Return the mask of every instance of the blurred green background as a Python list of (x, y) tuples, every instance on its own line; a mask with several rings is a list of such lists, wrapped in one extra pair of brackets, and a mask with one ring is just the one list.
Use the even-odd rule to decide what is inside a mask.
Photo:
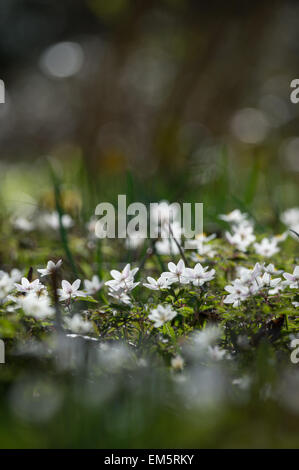
[(256, 212), (260, 220), (277, 223), (280, 210), (296, 204), (299, 165), (298, 106), (290, 102), (290, 81), (298, 76), (298, 42), (299, 4), (287, 1), (233, 2), (200, 2), (193, 0), (154, 0), (142, 2), (135, 0), (62, 0), (2, 0), (0, 8), (0, 71), (6, 86), (6, 103), (0, 106), (1, 187), (5, 189), (5, 197), (12, 192), (16, 201), (23, 201), (22, 193), (37, 193), (46, 187), (40, 183), (47, 172), (45, 161), (50, 157), (56, 161), (69, 188), (82, 188), (84, 180), (93, 197), (92, 201), (83, 198), (84, 210), (93, 212), (94, 206), (100, 200), (113, 199), (118, 192), (130, 193), (135, 200), (153, 201), (163, 198), (204, 202), (206, 221), (213, 220), (217, 213), (237, 207)]

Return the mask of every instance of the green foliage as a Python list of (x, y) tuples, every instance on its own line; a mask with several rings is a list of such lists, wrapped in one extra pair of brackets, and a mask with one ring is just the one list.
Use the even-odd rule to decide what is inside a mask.
[[(49, 207), (42, 190), (32, 217), (37, 218), (42, 211), (57, 210), (59, 223), (57, 230), (40, 228), (29, 232), (14, 229), (3, 215), (0, 250), (1, 268), (7, 272), (16, 267), (30, 278), (38, 279), (38, 268), (43, 268), (49, 259), (63, 261), (54, 283), (52, 277), (42, 278), (55, 305), (55, 315), (49, 318), (37, 318), (24, 308), (15, 308), (14, 296), (23, 297), (14, 290), (0, 305), (0, 335), (6, 342), (6, 364), (0, 366), (1, 422), (0, 429), (1, 447), (172, 447), (293, 446), (297, 440), (298, 411), (296, 403), (297, 383), (292, 377), (297, 375), (296, 366), (290, 362), (290, 342), (298, 330), (298, 312), (291, 302), (298, 302), (298, 291), (289, 287), (272, 295), (264, 288), (235, 307), (223, 302), (228, 293), (225, 289), (237, 276), (237, 267), (252, 269), (257, 262), (262, 264), (265, 260), (250, 246), (246, 252), (239, 251), (224, 239), (223, 232), (228, 226), (215, 217), (227, 207), (228, 179), (227, 160), (224, 152), (223, 172), (218, 181), (219, 193), (204, 188), (203, 194), (207, 205), (207, 227), (212, 226), (219, 236), (211, 242), (216, 255), (204, 258), (191, 251), (186, 251), (184, 255), (190, 267), (199, 262), (216, 272), (215, 278), (200, 287), (175, 283), (168, 289), (153, 291), (142, 286), (148, 275), (157, 279), (171, 261), (177, 263), (180, 256), (160, 255), (155, 248), (155, 242), (145, 242), (144, 246), (129, 251), (121, 240), (96, 240), (86, 225), (93, 212), (87, 213), (85, 202), (90, 207), (97, 202), (93, 195), (94, 187), (80, 171), (68, 176), (73, 184), (67, 185), (52, 171), (51, 180), (53, 187), (44, 187), (52, 197)], [(89, 279), (96, 273), (103, 282), (109, 280), (111, 269), (122, 269), (127, 262), (140, 268), (136, 278), (140, 284), (131, 292), (131, 304), (120, 303), (109, 296), (105, 287), (92, 294), (78, 296), (71, 300), (57, 303), (54, 295), (62, 280)], [(249, 173), (242, 200), (230, 193), (229, 198), (250, 214), (256, 223), (258, 241), (273, 233), (269, 219), (263, 220), (254, 209), (260, 177), (260, 166), (257, 162)], [(297, 262), (298, 242), (289, 236), (273, 259), (276, 269), (291, 273)], [(149, 199), (146, 186), (135, 180), (133, 173), (128, 172), (124, 182), (115, 181), (115, 189), (127, 194), (129, 201)], [(148, 316), (158, 305), (169, 306), (177, 315), (157, 328)], [(78, 314), (92, 326), (87, 333), (74, 333), (65, 321)], [(201, 342), (214, 328), (220, 333), (202, 350)], [(68, 212), (73, 216), (74, 226), (64, 228), (61, 217)], [(72, 191), (71, 207), (66, 210), (66, 191)], [(283, 389), (285, 380), (290, 381), (288, 392)], [(100, 201), (109, 190), (107, 182)], [(11, 217), (11, 209), (5, 202), (7, 214)], [(237, 430), (247, 428), (246, 436)]]

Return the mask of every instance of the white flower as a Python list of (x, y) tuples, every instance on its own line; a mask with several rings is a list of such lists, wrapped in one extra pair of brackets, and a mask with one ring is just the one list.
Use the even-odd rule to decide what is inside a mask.
[(197, 263), (193, 269), (189, 268), (186, 268), (184, 274), (184, 278), (185, 278), (194, 285), (198, 287), (211, 280), (215, 277), (215, 269), (208, 271), (208, 267), (204, 267), (199, 263)]
[(292, 301), (292, 305), (296, 308), (298, 308), (299, 306), (299, 302), (294, 301), (293, 303)]
[(218, 361), (222, 360), (225, 356), (226, 355), (226, 351), (225, 350), (220, 348), (216, 345), (217, 346), (209, 346), (208, 349), (208, 353), (209, 357), (213, 360)]
[(259, 276), (255, 279), (260, 288), (265, 288), (263, 287), (271, 288), (268, 293), (271, 295), (275, 295), (278, 291), (278, 285), (281, 281), (281, 278), (279, 278), (271, 279), (271, 275), (267, 272), (266, 272), (262, 275), (264, 276)]
[(243, 240), (240, 235), (241, 234), (235, 233), (232, 235), (228, 232), (226, 232), (225, 235), (227, 240), (230, 244), (234, 246), (240, 251), (245, 252), (250, 244), (251, 242), (250, 240), (249, 244), (247, 239)]
[(282, 272), (282, 270), (277, 270), (274, 265), (274, 264), (271, 263), (266, 266), (263, 266), (263, 270), (268, 273), (272, 275), (277, 274), (281, 274)]
[(62, 262), (61, 258), (56, 264), (52, 261), (48, 261), (47, 266), (45, 269), (37, 269), (37, 270), (40, 274), (43, 278), (43, 276), (52, 275), (55, 271), (59, 269), (62, 263)]
[[(180, 252), (178, 247), (176, 243), (173, 238), (163, 238), (163, 239), (156, 242), (155, 244), (155, 248), (158, 254), (163, 255), (178, 255)], [(181, 240), (176, 238), (177, 242), (181, 245)]]
[(240, 278), (240, 282), (243, 284), (247, 285), (251, 285), (252, 283), (256, 278), (256, 277), (262, 273), (263, 265), (259, 263), (256, 263), (253, 269), (249, 269), (241, 266), (238, 266), (236, 269), (237, 273)]
[(250, 223), (246, 221), (237, 226), (233, 226), (233, 235), (229, 232), (225, 233), (226, 238), (230, 244), (236, 247), (240, 251), (246, 251), (250, 244), (254, 242), (256, 238), (253, 232), (253, 227)]
[(277, 241), (273, 238), (271, 239), (267, 238), (263, 238), (261, 242), (262, 243), (254, 243), (254, 248), (256, 253), (262, 256), (266, 257), (270, 257), (279, 252), (280, 250), (277, 245)]
[(151, 207), (151, 211), (150, 215), (151, 219), (154, 223), (158, 224), (160, 223), (162, 227), (169, 224), (170, 223), (176, 219), (179, 213), (179, 207), (175, 205), (171, 205), (168, 201), (160, 201), (156, 206), (152, 205)]
[[(105, 285), (116, 290), (119, 288), (132, 287), (132, 283), (134, 279), (135, 274), (138, 272), (139, 268), (130, 269), (130, 264), (127, 264), (123, 270), (122, 271), (112, 270), (111, 269), (110, 273), (113, 278), (114, 279), (106, 282), (105, 281)], [(139, 283), (135, 283), (134, 288), (137, 284)]]
[(237, 275), (244, 284), (251, 281), (251, 274), (252, 270), (242, 266), (236, 266), (236, 273)]
[(247, 219), (247, 214), (245, 213), (240, 213), (242, 212), (238, 209), (236, 209), (226, 215), (224, 214), (219, 215), (219, 218), (224, 221), (235, 224), (239, 224), (243, 222), (243, 221)]
[(239, 279), (235, 280), (233, 285), (229, 285), (225, 286), (225, 290), (230, 294), (224, 299), (224, 303), (229, 304), (233, 304), (233, 307), (238, 307), (240, 304), (240, 302), (246, 300), (246, 299), (250, 294), (249, 288), (241, 283)]
[(25, 314), (33, 317), (37, 319), (43, 320), (45, 318), (54, 316), (55, 311), (53, 307), (51, 307), (49, 297), (46, 295), (39, 296), (34, 292), (29, 292), (26, 296), (18, 297), (17, 300), (18, 305), (23, 309)]
[(22, 273), (17, 269), (13, 269), (10, 274), (7, 273), (3, 271), (0, 271), (0, 300), (5, 300), (9, 293), (11, 293), (15, 288), (15, 283), (20, 281), (22, 276)]
[(45, 289), (45, 287), (37, 278), (35, 281), (29, 282), (30, 281), (26, 278), (24, 276), (21, 280), (21, 284), (15, 283), (15, 286), (19, 292), (27, 293), (32, 292), (38, 293)]
[(195, 240), (200, 242), (207, 243), (215, 239), (216, 237), (216, 233), (214, 233), (208, 236), (203, 232), (203, 233), (198, 234), (195, 236)]
[(170, 305), (162, 306), (164, 305), (159, 304), (156, 308), (151, 310), (151, 313), (148, 318), (152, 321), (154, 322), (154, 327), (158, 328), (159, 327), (163, 325), (165, 323), (172, 320), (177, 314), (172, 308)]
[(170, 285), (167, 279), (167, 278), (161, 276), (161, 277), (156, 280), (153, 278), (149, 276), (147, 279), (148, 283), (143, 283), (144, 286), (150, 289), (155, 290), (167, 289)]
[(185, 362), (183, 358), (179, 355), (178, 355), (171, 359), (171, 366), (175, 371), (179, 371), (183, 370)]
[(80, 297), (84, 296), (85, 295), (82, 291), (78, 291), (81, 283), (80, 279), (76, 279), (71, 285), (68, 281), (64, 280), (61, 282), (62, 288), (58, 289), (58, 293), (60, 300), (60, 301), (69, 300), (73, 298)]
[(102, 283), (97, 275), (93, 275), (91, 282), (90, 280), (84, 280), (84, 284), (85, 292), (89, 295), (93, 295), (97, 293), (102, 287), (103, 285), (103, 281)]
[(91, 217), (89, 221), (86, 225), (86, 227), (90, 233), (90, 234), (95, 235), (95, 230), (98, 219), (97, 218), (93, 216), (94, 217)]
[(71, 318), (65, 318), (65, 323), (66, 327), (74, 333), (79, 334), (85, 334), (93, 331), (93, 327), (92, 322), (83, 319), (81, 315), (80, 314), (76, 314)]
[(200, 260), (202, 261), (203, 258), (212, 258), (216, 255), (216, 251), (212, 249), (211, 248), (209, 245), (202, 245), (202, 249), (198, 249), (197, 253), (191, 253), (191, 260), (195, 262), (196, 264)]
[(131, 305), (131, 300), (128, 294), (129, 291), (125, 288), (120, 287), (118, 288), (110, 288), (108, 292), (108, 295), (115, 299), (117, 301), (121, 303), (123, 303), (127, 305)]
[(224, 303), (232, 303), (234, 307), (238, 307), (242, 301), (246, 300), (249, 296), (258, 294), (261, 289), (267, 289), (267, 293), (270, 295), (274, 295), (285, 288), (284, 282), (281, 282), (281, 278), (276, 278), (272, 279), (270, 273), (264, 270), (269, 268), (269, 271), (277, 273), (273, 265), (269, 265), (265, 268), (264, 264), (256, 263), (255, 267), (251, 270), (240, 266), (237, 268), (237, 272), (240, 277), (232, 281), (232, 285), (225, 286), (225, 290), (230, 294), (224, 299)]
[(10, 276), (11, 280), (15, 282), (19, 282), (20, 281), (22, 277), (22, 272), (17, 269), (12, 269), (11, 273), (10, 271)]
[(215, 326), (209, 326), (200, 331), (196, 332), (192, 337), (192, 346), (197, 350), (207, 349), (221, 337), (222, 331), (219, 327)]
[(280, 282), (273, 288), (272, 288), (268, 290), (268, 295), (276, 295), (280, 292), (284, 290), (286, 287), (286, 283), (284, 282)]
[(286, 279), (287, 283), (287, 286), (288, 284), (290, 288), (298, 288), (299, 286), (299, 266), (296, 266), (294, 269), (293, 274), (286, 273), (283, 273), (283, 277)]
[[(54, 212), (50, 213), (46, 213), (42, 215), (41, 221), (42, 225), (46, 225), (54, 230), (58, 230), (60, 226), (59, 220), (59, 216), (58, 212)], [(70, 228), (74, 225), (72, 218), (67, 214), (63, 214), (61, 218), (61, 220), (62, 224), (65, 229)]]
[(202, 244), (202, 245), (198, 247), (197, 251), (199, 256), (204, 257), (208, 257), (213, 258), (216, 254), (216, 252), (211, 245), (207, 244)]
[(30, 231), (34, 230), (35, 226), (33, 222), (29, 220), (24, 217), (18, 217), (12, 222), (15, 229), (26, 232), (30, 232)]
[(180, 259), (176, 266), (175, 263), (171, 262), (168, 263), (168, 267), (169, 271), (167, 272), (163, 272), (161, 276), (164, 278), (166, 278), (169, 283), (179, 282), (183, 283), (187, 283), (190, 281), (184, 276), (185, 272), (185, 265), (184, 260)]
[[(198, 254), (202, 257), (211, 257), (211, 258), (215, 256), (216, 252), (213, 248), (213, 245), (208, 243), (211, 241), (216, 238), (216, 234), (212, 234), (208, 236), (204, 233), (200, 233), (202, 234), (197, 234), (194, 240), (188, 240), (188, 248), (192, 248), (196, 249)], [(192, 256), (193, 260), (197, 262), (198, 258), (197, 255), (193, 253)]]
[(298, 233), (299, 233), (299, 208), (295, 207), (296, 208), (291, 208), (287, 210), (281, 214), (281, 220), (288, 228), (293, 230)]
[(2, 271), (0, 271), (0, 299), (3, 300), (5, 299), (10, 292), (14, 289), (15, 285), (15, 283), (8, 274)]
[(134, 277), (137, 272), (139, 268), (130, 269), (130, 264), (127, 264), (122, 271), (112, 270), (110, 273), (113, 279), (104, 283), (110, 288), (108, 294), (115, 299), (120, 302), (129, 305), (131, 302), (128, 293), (132, 291), (140, 282), (134, 282)]

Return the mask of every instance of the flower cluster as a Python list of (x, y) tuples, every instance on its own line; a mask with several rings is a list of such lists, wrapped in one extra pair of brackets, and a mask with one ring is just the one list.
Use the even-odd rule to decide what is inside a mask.
[(177, 264), (169, 261), (168, 266), (169, 271), (163, 272), (160, 277), (156, 280), (150, 277), (147, 277), (148, 283), (144, 283), (144, 286), (153, 290), (167, 289), (174, 283), (179, 283), (184, 285), (189, 284), (193, 284), (193, 286), (199, 287), (208, 282), (212, 280), (215, 276), (215, 269), (208, 271), (208, 267), (204, 267), (199, 263), (195, 264), (194, 268), (185, 267), (184, 260), (180, 259)]
[[(198, 295), (204, 298), (208, 290), (204, 285), (215, 279), (216, 287), (219, 281), (216, 277), (217, 264), (222, 258), (220, 252), (215, 250), (212, 242), (216, 237), (215, 233), (210, 235), (198, 234), (193, 243), (194, 251), (185, 255), (179, 249), (182, 233), (180, 226), (175, 219), (175, 210), (165, 201), (161, 202), (153, 215), (153, 219), (161, 223), (161, 234), (173, 237), (156, 241), (156, 249), (159, 243), (174, 243), (183, 258), (176, 263), (171, 260), (168, 264), (168, 270), (161, 273), (157, 279), (150, 276), (141, 284), (146, 288), (161, 293), (163, 303), (151, 308), (148, 319), (154, 322), (154, 327), (158, 328), (177, 316), (176, 304), (163, 295), (163, 291), (171, 290), (171, 297), (177, 299), (177, 295)], [(94, 296), (105, 285), (108, 289), (108, 295), (115, 301), (131, 307), (135, 304), (131, 292), (141, 283), (134, 278), (140, 268), (131, 268), (131, 264), (126, 264), (122, 271), (111, 269), (111, 279), (103, 283), (97, 275), (93, 275), (91, 280), (85, 279), (82, 285), (79, 278), (71, 283), (64, 278), (61, 282), (61, 287), (57, 289), (58, 300), (62, 303), (63, 323), (66, 328), (79, 335), (92, 331), (92, 324), (88, 319), (88, 314), (83, 317), (77, 312), (70, 317), (75, 300), (95, 301), (89, 297)], [(36, 269), (41, 278), (33, 280), (23, 276), (18, 270), (13, 270), (10, 274), (0, 271), (0, 301), (10, 300), (13, 304), (12, 309), (20, 309), (27, 315), (41, 320), (53, 317), (55, 310), (46, 282), (53, 279), (58, 282), (62, 260), (56, 262), (49, 260), (45, 268)], [(280, 296), (283, 291), (290, 289), (289, 294), (292, 295), (294, 289), (298, 289), (299, 277), (299, 267), (295, 266), (292, 274), (276, 269), (274, 265), (258, 261), (252, 269), (242, 266), (236, 266), (236, 278), (223, 287), (226, 292), (223, 303), (238, 307), (250, 297), (257, 296), (266, 299), (270, 296)], [(286, 239), (287, 233), (271, 238), (263, 238), (260, 242), (256, 242), (253, 222), (246, 213), (234, 209), (232, 213), (219, 215), (220, 219), (230, 224), (231, 230), (224, 233), (229, 243), (241, 252), (246, 252), (251, 245), (259, 256), (266, 258), (279, 253), (278, 243)], [(292, 209), (283, 214), (283, 222), (296, 226), (296, 210)], [(211, 269), (197, 261), (199, 256), (214, 257), (213, 263), (216, 268)], [(298, 307), (298, 297), (291, 299), (294, 307)], [(60, 221), (53, 212), (50, 217), (54, 225), (54, 219)], [(161, 244), (158, 253), (174, 252), (161, 249)], [(197, 293), (193, 293), (192, 287), (201, 289)], [(193, 267), (189, 267), (190, 260), (195, 261)], [(67, 227), (72, 225), (70, 221), (66, 222)], [(222, 296), (218, 290), (217, 295)]]
[(231, 245), (235, 246), (238, 250), (243, 252), (247, 251), (248, 247), (256, 240), (256, 238), (253, 232), (254, 230), (253, 221), (249, 220), (247, 214), (242, 214), (239, 210), (235, 210), (227, 215), (221, 215), (218, 217), (231, 225), (232, 234), (226, 230), (225, 235), (227, 240)]
[[(19, 270), (13, 270), (10, 275), (4, 272), (0, 272), (0, 291), (4, 298), (5, 298), (13, 303), (12, 310), (17, 310), (21, 309), (25, 315), (30, 316), (38, 320), (43, 320), (54, 317), (55, 312), (47, 286), (37, 279), (31, 281), (27, 278), (22, 276)], [(61, 288), (57, 289), (57, 292), (60, 302), (65, 302), (68, 306), (74, 299), (96, 294), (101, 288), (103, 284), (95, 274), (91, 280), (84, 280), (85, 289), (83, 291), (79, 290), (81, 283), (80, 279), (75, 280), (72, 284), (66, 280), (62, 280), (61, 284)], [(77, 333), (79, 331), (86, 332), (90, 330), (90, 325), (86, 322), (78, 314), (71, 318), (66, 318), (64, 322), (67, 328)], [(36, 270), (42, 278), (50, 277), (59, 270), (62, 264), (61, 258), (56, 264), (53, 260), (48, 261), (46, 268), (40, 268)], [(15, 296), (11, 294), (15, 291)]]
[(231, 224), (231, 232), (227, 231), (225, 232), (225, 236), (228, 242), (238, 250), (242, 252), (246, 252), (252, 244), (256, 254), (266, 258), (271, 257), (279, 252), (280, 250), (277, 243), (284, 241), (287, 237), (287, 232), (270, 238), (263, 238), (260, 242), (256, 242), (256, 237), (254, 233), (254, 222), (248, 218), (248, 214), (244, 213), (237, 209), (226, 215), (220, 215), (219, 218), (224, 221)]
[(232, 281), (230, 285), (225, 286), (225, 290), (229, 293), (224, 299), (224, 303), (233, 305), (233, 307), (238, 307), (244, 301), (250, 297), (259, 294), (265, 294), (268, 296), (272, 296), (277, 294), (289, 286), (291, 288), (298, 288), (299, 274), (299, 266), (295, 267), (293, 274), (283, 273), (284, 280), (280, 277), (272, 277), (272, 275), (277, 275), (281, 272), (276, 270), (273, 264), (266, 266), (257, 262), (253, 269), (249, 269), (244, 267), (239, 267), (237, 273), (239, 277)]
[(110, 273), (113, 279), (104, 283), (109, 289), (108, 294), (113, 298), (119, 302), (129, 305), (131, 304), (131, 300), (129, 295), (132, 290), (140, 283), (138, 282), (134, 282), (134, 278), (137, 272), (138, 272), (138, 268), (131, 269), (128, 263), (122, 271), (113, 270), (112, 269)]
[(31, 291), (27, 295), (18, 297), (17, 302), (18, 307), (22, 308), (25, 314), (39, 320), (43, 320), (47, 318), (50, 318), (54, 316), (55, 312), (54, 308), (51, 306), (51, 302), (49, 297), (47, 294), (39, 295), (38, 296), (37, 292)]
[[(39, 423), (32, 411), (48, 412), (56, 392), (67, 405), (69, 397), (74, 397), (73, 403), (83, 401), (83, 413), (96, 411), (109, 424), (111, 420), (105, 418), (105, 409), (115, 402), (117, 419), (120, 391), (127, 403), (127, 395), (142, 410), (148, 403), (159, 417), (165, 403), (170, 403), (175, 412), (181, 408), (188, 411), (186, 425), (190, 427), (190, 420), (211, 412), (231, 416), (246, 403), (251, 410), (253, 402), (258, 401), (258, 411), (266, 407), (267, 393), (271, 400), (269, 404), (272, 410), (275, 400), (279, 401), (279, 409), (290, 405), (298, 412), (298, 379), (290, 363), (290, 377), (296, 378), (291, 389), (287, 373), (287, 362), (298, 358), (298, 350), (293, 350), (292, 344), (298, 345), (299, 269), (295, 251), (299, 244), (285, 233), (278, 236), (271, 234), (260, 235), (249, 215), (237, 210), (219, 217), (230, 226), (223, 237), (216, 227), (209, 225), (209, 234), (200, 233), (187, 244), (179, 223), (171, 218), (169, 204), (165, 202), (157, 208), (156, 220), (162, 219), (162, 226), (158, 236), (140, 250), (128, 253), (121, 242), (98, 241), (89, 234), (88, 241), (78, 226), (64, 238), (69, 248), (57, 241), (61, 218), (52, 215), (44, 220), (45, 227), (52, 227), (52, 231), (31, 234), (33, 223), (30, 219), (18, 220), (18, 229), (28, 233), (16, 234), (20, 249), (17, 253), (15, 239), (1, 250), (1, 267), (7, 271), (10, 256), (23, 271), (0, 272), (0, 335), (7, 343), (6, 358), (9, 369), (4, 380), (17, 373), (16, 381), (6, 386), (8, 398), (3, 401), (10, 408), (13, 402), (19, 418), (27, 412), (28, 422), (34, 417), (34, 426)], [(44, 238), (48, 233), (53, 258), (40, 265), (40, 260), (46, 245)], [(281, 217), (288, 227), (296, 228), (296, 209)], [(35, 383), (34, 366), (38, 371), (38, 380), (44, 385), (44, 376), (57, 385), (57, 389), (45, 383), (45, 390)], [(133, 236), (125, 241), (127, 248), (138, 248), (140, 240)], [(115, 251), (119, 246), (121, 250), (121, 260), (129, 260), (119, 265)], [(93, 220), (87, 228), (94, 232)], [(172, 418), (167, 411), (166, 424)], [(19, 374), (20, 367), (26, 367), (23, 374)], [(58, 417), (64, 415), (57, 407)], [(27, 388), (33, 377), (33, 387)], [(61, 260), (64, 252), (67, 262)], [(139, 392), (132, 395), (137, 386)]]

